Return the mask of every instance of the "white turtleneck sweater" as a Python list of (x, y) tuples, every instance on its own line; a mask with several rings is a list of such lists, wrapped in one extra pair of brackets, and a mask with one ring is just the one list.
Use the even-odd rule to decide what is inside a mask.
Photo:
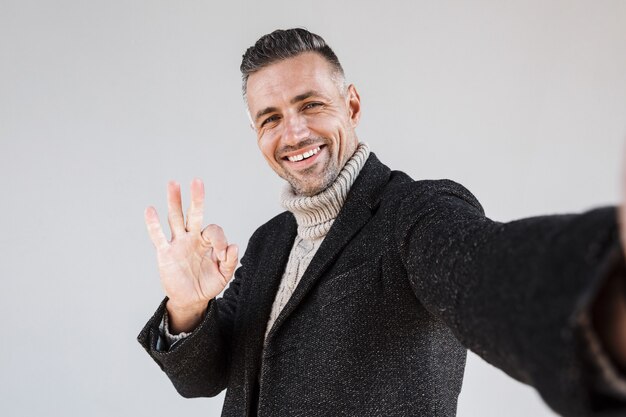
[[(294, 215), (298, 226), (297, 233), (280, 285), (273, 303), (265, 334), (266, 337), (278, 316), (290, 298), (311, 261), (340, 211), (347, 197), (349, 191), (369, 156), (370, 151), (368, 145), (360, 142), (356, 151), (344, 166), (333, 183), (323, 191), (311, 197), (296, 195), (290, 185), (286, 184), (281, 196), (281, 202), (283, 207)], [(173, 335), (169, 332), (167, 312), (165, 313), (159, 329), (168, 347), (192, 333), (181, 333), (177, 335)], [(168, 350), (160, 339), (156, 350)]]

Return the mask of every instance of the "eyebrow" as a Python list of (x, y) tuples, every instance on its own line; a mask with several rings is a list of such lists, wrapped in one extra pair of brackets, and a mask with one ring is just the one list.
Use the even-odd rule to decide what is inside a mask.
[[(315, 96), (321, 96), (323, 95), (314, 90), (310, 90), (306, 92), (298, 95), (297, 95), (290, 100), (290, 104), (294, 104), (305, 100), (310, 97)], [(267, 114), (279, 110), (275, 107), (268, 107), (257, 112), (255, 117), (255, 121), (258, 121), (258, 119)]]

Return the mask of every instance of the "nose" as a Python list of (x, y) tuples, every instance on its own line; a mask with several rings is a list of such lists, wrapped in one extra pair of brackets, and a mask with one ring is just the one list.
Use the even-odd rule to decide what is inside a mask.
[(285, 115), (283, 136), (283, 140), (285, 144), (294, 145), (298, 144), (303, 140), (309, 137), (310, 133), (307, 125), (305, 117), (301, 114), (295, 113), (296, 114)]

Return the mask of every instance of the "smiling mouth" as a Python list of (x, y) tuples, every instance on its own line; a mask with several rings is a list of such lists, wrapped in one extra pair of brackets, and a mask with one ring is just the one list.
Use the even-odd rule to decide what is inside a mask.
[(291, 162), (297, 162), (305, 160), (310, 158), (317, 154), (321, 149), (324, 145), (321, 145), (317, 147), (308, 151), (296, 155), (290, 156), (284, 158), (282, 158)]

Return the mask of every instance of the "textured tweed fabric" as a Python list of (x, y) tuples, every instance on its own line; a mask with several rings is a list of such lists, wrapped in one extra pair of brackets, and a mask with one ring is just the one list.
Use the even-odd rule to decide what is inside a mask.
[(184, 397), (213, 396), (227, 389), (222, 416), (455, 416), (467, 347), (518, 380), (534, 386), (550, 407), (565, 416), (605, 416), (626, 414), (625, 398), (605, 396), (598, 388), (601, 376), (581, 331), (581, 317), (586, 317), (595, 292), (622, 259), (614, 206), (574, 215), (544, 216), (500, 224), (486, 218), (477, 200), (463, 187), (451, 181), (415, 181), (401, 172), (388, 170), (372, 153), (348, 194), (346, 202), (264, 342), (265, 327), (298, 229), (292, 213), (282, 213), (255, 231), (235, 276), (223, 297), (210, 301), (205, 319), (193, 333), (165, 353), (155, 350), (165, 301), (139, 334), (140, 342)]

